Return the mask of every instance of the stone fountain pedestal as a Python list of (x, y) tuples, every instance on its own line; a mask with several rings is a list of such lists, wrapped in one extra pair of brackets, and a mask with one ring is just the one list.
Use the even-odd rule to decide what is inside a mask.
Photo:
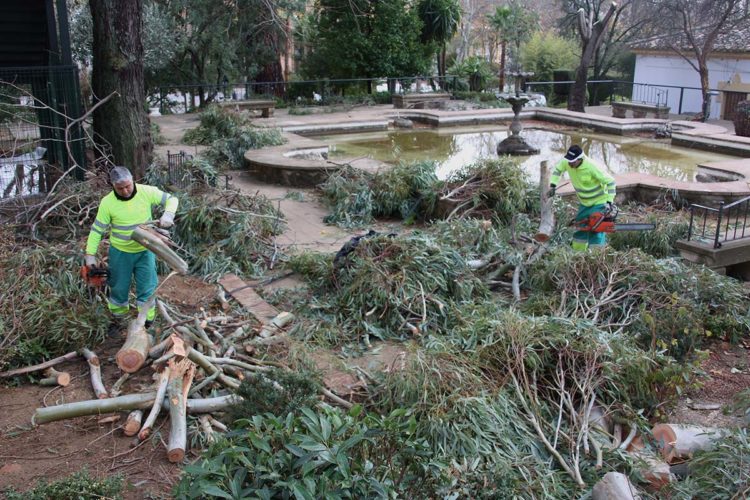
[(530, 100), (528, 96), (516, 94), (517, 95), (506, 96), (502, 97), (506, 102), (510, 103), (515, 116), (510, 126), (510, 135), (497, 145), (497, 155), (533, 155), (539, 153), (539, 149), (528, 144), (520, 134), (523, 129), (519, 116), (520, 112), (525, 104)]

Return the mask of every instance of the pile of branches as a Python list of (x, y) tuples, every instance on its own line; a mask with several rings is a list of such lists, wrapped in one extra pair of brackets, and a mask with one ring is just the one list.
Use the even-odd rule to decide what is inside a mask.
[(200, 124), (197, 128), (189, 130), (185, 135), (183, 140), (188, 144), (205, 145), (210, 147), (204, 154), (207, 160), (222, 168), (242, 168), (244, 154), (247, 150), (283, 144), (285, 140), (279, 130), (253, 126), (247, 116), (229, 111), (217, 106), (211, 106), (200, 115)]
[(0, 247), (0, 286), (3, 298), (0, 302), (0, 369), (36, 362), (41, 358), (59, 355), (76, 346), (94, 344), (102, 339), (107, 320), (106, 305), (100, 296), (92, 296), (78, 274), (80, 266), (80, 252), (76, 246), (71, 244), (23, 245), (15, 243), (10, 230), (6, 230), (8, 238), (3, 238)]
[(248, 196), (237, 191), (206, 187), (201, 191), (180, 195), (180, 204), (172, 237), (183, 253), (187, 255), (191, 271), (209, 280), (216, 279), (227, 273), (260, 276), (268, 269), (272, 269), (281, 256), (274, 237), (281, 233), (285, 227), (282, 215), (264, 195)]
[[(361, 240), (351, 253), (337, 260), (335, 265), (323, 254), (308, 254), (291, 258), (292, 268), (304, 274), (315, 287), (307, 298), (321, 322), (318, 326), (324, 329), (333, 316), (341, 329), (336, 344), (360, 340), (368, 343), (371, 336), (382, 339), (402, 338), (425, 335), (430, 332), (443, 332), (450, 326), (462, 304), (487, 293), (487, 289), (474, 276), (459, 253), (453, 249), (442, 245), (430, 234), (416, 232), (406, 236), (378, 235)], [(310, 329), (308, 324), (308, 335), (314, 336), (316, 328)]]

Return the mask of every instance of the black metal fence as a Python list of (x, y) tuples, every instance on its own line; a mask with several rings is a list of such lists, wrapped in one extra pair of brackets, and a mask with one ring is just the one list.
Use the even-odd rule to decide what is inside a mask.
[[(177, 153), (167, 152), (167, 178), (163, 181), (171, 188), (182, 190), (187, 190), (197, 182), (195, 177), (188, 167), (188, 163), (193, 160), (193, 156), (181, 150)], [(220, 174), (207, 179), (201, 179), (202, 182), (207, 183), (212, 186), (216, 186), (222, 177), (225, 190), (229, 188), (229, 181), (233, 178), (229, 175), (225, 174)]]
[(690, 220), (687, 240), (698, 239), (713, 241), (713, 248), (720, 248), (726, 242), (750, 238), (750, 228), (748, 228), (748, 216), (750, 212), (750, 197), (746, 197), (726, 205), (722, 201), (718, 208), (708, 207), (696, 204), (690, 205)]
[(445, 76), (382, 78), (336, 79), (294, 81), (225, 83), (215, 84), (190, 84), (159, 87), (150, 93), (151, 106), (158, 108), (161, 113), (179, 113), (203, 107), (209, 103), (251, 99), (272, 98), (288, 104), (321, 105), (337, 104), (343, 102), (349, 97), (366, 97), (376, 104), (391, 104), (391, 95), (409, 92), (437, 92), (463, 90), (468, 90), (469, 84), (468, 79), (452, 76)]
[[(45, 192), (53, 186), (56, 175), (74, 165), (71, 155), (78, 165), (84, 166), (84, 144), (80, 124), (71, 122), (81, 117), (81, 104), (77, 69), (73, 66), (52, 67), (0, 68), (0, 198), (8, 198)], [(83, 171), (76, 168), (75, 176), (82, 178)]]

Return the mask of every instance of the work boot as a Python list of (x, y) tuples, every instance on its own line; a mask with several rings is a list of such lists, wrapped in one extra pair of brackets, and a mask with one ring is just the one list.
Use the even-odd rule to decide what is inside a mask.
[(108, 327), (107, 336), (110, 338), (116, 338), (120, 336), (125, 327), (125, 323), (123, 319), (117, 317), (113, 317), (110, 322)]

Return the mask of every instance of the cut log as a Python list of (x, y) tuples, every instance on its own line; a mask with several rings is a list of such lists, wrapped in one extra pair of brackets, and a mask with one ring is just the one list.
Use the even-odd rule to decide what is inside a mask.
[(170, 374), (167, 386), (167, 399), (169, 403), (170, 425), (171, 423), (167, 456), (169, 461), (173, 463), (180, 463), (184, 458), (187, 447), (187, 396), (195, 371), (195, 365), (186, 358), (176, 363), (170, 361)]
[(637, 500), (641, 499), (639, 492), (624, 474), (616, 472), (608, 472), (594, 487), (591, 495), (592, 500)]
[(92, 386), (96, 397), (100, 399), (104, 399), (109, 397), (108, 393), (102, 381), (101, 374), (100, 360), (95, 353), (86, 348), (82, 348), (79, 353), (87, 360), (89, 367)]
[(658, 424), (651, 430), (654, 437), (661, 452), (662, 456), (667, 463), (671, 463), (678, 460), (690, 458), (695, 451), (709, 449), (713, 447), (714, 442), (723, 436), (726, 433), (720, 429), (703, 427), (691, 425), (673, 424)]
[(296, 317), (292, 313), (284, 311), (280, 313), (276, 316), (268, 323), (264, 324), (259, 334), (260, 338), (267, 338), (272, 336), (279, 332), (281, 328), (289, 324)]
[(137, 434), (140, 428), (143, 414), (143, 410), (134, 410), (129, 414), (125, 423), (123, 427), (123, 431), (126, 436), (133, 436)]
[(150, 393), (132, 394), (113, 398), (83, 401), (54, 406), (40, 408), (36, 409), (31, 422), (36, 425), (74, 417), (104, 414), (122, 411), (130, 411), (136, 409), (144, 409), (149, 407), (153, 403), (156, 393), (151, 391)]
[(659, 457), (645, 450), (641, 450), (630, 454), (635, 458), (640, 460), (643, 465), (639, 469), (640, 474), (649, 484), (652, 490), (657, 491), (673, 481), (675, 477), (672, 472), (669, 465)]
[(150, 250), (166, 263), (167, 263), (172, 270), (185, 276), (188, 272), (188, 264), (169, 247), (169, 240), (154, 230), (144, 226), (138, 226), (133, 231), (131, 237), (136, 241), (146, 248)]
[(60, 386), (64, 387), (68, 386), (71, 380), (70, 374), (66, 372), (59, 372), (53, 368), (47, 368), (44, 373), (45, 377), (39, 381), (39, 384), (43, 386)]
[[(116, 361), (119, 368), (126, 373), (134, 373), (142, 367), (148, 357), (151, 344), (151, 337), (142, 324), (141, 325), (137, 319), (130, 322), (128, 329), (126, 341), (116, 355)], [(147, 305), (142, 310), (147, 311)]]
[(33, 372), (42, 370), (70, 360), (74, 359), (79, 355), (78, 351), (74, 351), (48, 361), (35, 365), (27, 367), (19, 368), (3, 372), (0, 372), (0, 378), (5, 378)]
[(139, 440), (145, 440), (149, 435), (152, 427), (160, 411), (162, 403), (167, 387), (168, 379), (169, 381), (170, 368), (166, 367), (160, 374), (156, 396), (151, 410), (138, 435)]
[(548, 162), (545, 160), (540, 163), (540, 198), (541, 202), (540, 211), (540, 224), (534, 239), (539, 242), (547, 242), (553, 233), (555, 224), (552, 198), (547, 195), (550, 181), (550, 171), (548, 167)]

